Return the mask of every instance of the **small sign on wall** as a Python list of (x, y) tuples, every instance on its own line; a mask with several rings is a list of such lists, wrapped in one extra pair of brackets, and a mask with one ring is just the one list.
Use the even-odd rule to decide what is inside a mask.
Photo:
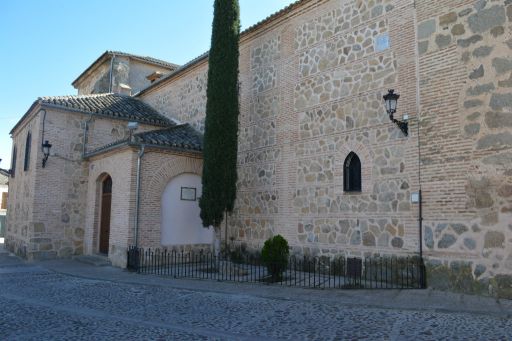
[(180, 199), (186, 201), (196, 201), (196, 188), (188, 187), (181, 187), (181, 194)]
[(389, 36), (388, 32), (380, 35), (375, 38), (375, 48), (376, 52), (384, 51), (390, 47)]

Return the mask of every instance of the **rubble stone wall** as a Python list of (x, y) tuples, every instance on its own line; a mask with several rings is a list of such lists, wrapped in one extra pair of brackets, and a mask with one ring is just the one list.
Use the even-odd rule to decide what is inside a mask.
[(419, 1), (418, 6), (418, 19), (417, 34), (420, 71), (421, 145), (422, 183), (425, 203), (424, 242), (434, 278), (438, 279), (436, 285), (443, 286), (443, 280), (451, 275), (472, 291), (482, 291), (512, 297), (512, 62), (511, 54), (512, 50), (512, 1), (436, 1), (436, 7), (427, 1)]
[[(512, 146), (511, 41), (512, 3), (508, 0), (481, 1), (465, 0), (377, 0), (373, 1), (327, 0), (306, 2), (267, 26), (263, 26), (242, 36), (240, 50), (241, 111), (239, 133), (238, 190), (235, 210), (229, 218), (228, 234), (231, 242), (259, 250), (265, 239), (279, 233), (287, 238), (294, 253), (319, 256), (417, 255), (420, 249), (419, 204), (411, 202), (411, 194), (423, 190), (423, 249), (429, 272), (429, 286), (512, 298), (512, 172)], [(167, 116), (191, 123), (198, 129), (203, 130), (207, 63), (202, 62), (140, 96)], [(343, 188), (343, 164), (350, 151), (358, 154), (362, 165), (362, 192), (346, 193)], [(409, 135), (405, 136), (387, 117), (382, 97), (390, 88), (401, 95), (395, 118), (409, 117)]]

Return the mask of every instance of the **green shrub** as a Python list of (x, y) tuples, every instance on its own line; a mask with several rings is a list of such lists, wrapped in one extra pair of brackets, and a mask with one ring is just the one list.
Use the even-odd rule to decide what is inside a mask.
[(272, 281), (277, 281), (281, 279), (282, 273), (286, 268), (288, 264), (289, 254), (289, 249), (288, 242), (281, 235), (277, 235), (265, 241), (261, 254), (262, 260), (272, 277)]

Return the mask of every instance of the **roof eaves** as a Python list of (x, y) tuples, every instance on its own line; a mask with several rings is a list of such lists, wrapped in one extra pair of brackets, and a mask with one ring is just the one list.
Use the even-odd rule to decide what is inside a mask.
[[(240, 39), (244, 36), (257, 30), (263, 26), (279, 18), (309, 2), (316, 1), (314, 0), (297, 0), (284, 8), (272, 14), (266, 18), (251, 26), (240, 33)], [(201, 55), (193, 59), (180, 67), (175, 71), (155, 82), (149, 85), (134, 95), (135, 98), (154, 88), (177, 76), (185, 71), (189, 68), (203, 60), (208, 58), (209, 50)]]
[(127, 57), (138, 60), (145, 63), (149, 63), (154, 65), (158, 65), (165, 68), (169, 69), (173, 71), (179, 67), (179, 65), (155, 58), (151, 57), (147, 57), (141, 56), (119, 51), (113, 51), (107, 50), (101, 55), (85, 70), (72, 82), (72, 86), (76, 88), (76, 85), (81, 78), (90, 71), (96, 67), (99, 66), (99, 62), (104, 58), (108, 56), (115, 56), (115, 55)]
[(119, 140), (101, 147), (95, 149), (89, 152), (86, 152), (83, 157), (85, 159), (113, 150), (124, 146), (130, 145), (130, 140), (128, 139), (122, 139), (124, 140)]
[(102, 114), (101, 112), (97, 112), (76, 108), (69, 106), (62, 105), (49, 103), (41, 101), (40, 104), (45, 107), (58, 109), (85, 114), (89, 114), (95, 116), (103, 118), (109, 118), (115, 120), (126, 121), (131, 122), (129, 121), (134, 121), (145, 124), (161, 127), (168, 127), (170, 124), (163, 121), (154, 121), (156, 120), (148, 121), (141, 120), (134, 117), (127, 117), (110, 115)]
[(258, 29), (264, 25), (288, 13), (306, 3), (311, 1), (313, 0), (298, 0), (294, 2), (285, 7), (278, 11), (268, 16), (264, 19), (249, 27), (240, 33), (241, 37)]
[(147, 91), (155, 87), (164, 83), (165, 81), (175, 77), (181, 74), (185, 71), (191, 67), (208, 58), (209, 51), (208, 51), (195, 58), (183, 65), (178, 68), (173, 72), (152, 83), (145, 88), (133, 95), (133, 97), (137, 97), (141, 95)]
[(10, 170), (0, 168), (0, 174), (8, 177), (10, 176)]
[(39, 97), (38, 99), (34, 101), (27, 111), (18, 121), (10, 131), (9, 134), (12, 135), (13, 133), (32, 112), (37, 105), (41, 105), (41, 100)]
[(95, 67), (97, 66), (97, 65), (100, 61), (101, 60), (107, 56), (110, 56), (110, 51), (107, 50), (102, 54), (88, 67), (71, 83), (73, 87), (77, 88), (76, 87), (76, 85), (81, 78), (87, 73)]
[(139, 147), (159, 149), (192, 154), (201, 155), (203, 154), (202, 150), (183, 148), (175, 146), (171, 146), (156, 144), (136, 142), (128, 140), (122, 140), (111, 144), (101, 147), (89, 152), (84, 154), (83, 158), (86, 159), (106, 153), (126, 146), (131, 147)]

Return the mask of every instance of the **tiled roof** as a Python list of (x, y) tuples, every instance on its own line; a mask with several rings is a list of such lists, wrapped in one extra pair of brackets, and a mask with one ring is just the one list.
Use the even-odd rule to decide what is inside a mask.
[(39, 104), (44, 107), (54, 107), (66, 110), (102, 116), (127, 121), (134, 121), (146, 124), (157, 126), (167, 127), (176, 125), (171, 120), (160, 114), (149, 105), (133, 97), (117, 94), (108, 93), (106, 94), (78, 95), (41, 97), (37, 99), (11, 130), (10, 135), (17, 128), (32, 111), (35, 106)]
[(86, 113), (91, 113), (116, 119), (120, 119), (160, 126), (173, 126), (175, 124), (164, 116), (160, 114), (149, 105), (139, 100), (129, 96), (108, 93), (108, 94), (79, 95), (77, 96), (55, 96), (38, 98), (38, 101), (42, 104), (80, 111)]
[(8, 179), (10, 174), (8, 170), (5, 170), (0, 168), (0, 185), (4, 185), (8, 184)]
[(187, 124), (180, 125), (164, 129), (135, 134), (134, 137), (134, 142), (141, 144), (160, 146), (183, 149), (187, 150), (202, 151), (203, 147), (203, 135)]
[(188, 123), (168, 128), (135, 134), (134, 134), (132, 138), (116, 141), (86, 153), (85, 157), (89, 157), (119, 148), (120, 147), (131, 145), (131, 146), (142, 145), (150, 147), (156, 147), (164, 149), (197, 152), (202, 152), (203, 146), (203, 135), (188, 124)]
[(106, 53), (113, 55), (120, 56), (124, 56), (143, 61), (149, 63), (157, 65), (159, 65), (166, 68), (173, 69), (173, 70), (179, 67), (179, 65), (177, 64), (172, 63), (159, 59), (147, 56), (141, 56), (129, 53), (127, 53), (119, 51), (106, 51)]
[(311, 1), (312, 0), (297, 0), (284, 8), (272, 14), (264, 19), (242, 31), (241, 34), (242, 35), (246, 34), (250, 32), (254, 31), (262, 26), (283, 15), (293, 10), (298, 7), (304, 3)]
[(176, 70), (179, 66), (179, 65), (158, 59), (152, 57), (146, 56), (141, 56), (133, 54), (123, 52), (119, 51), (108, 51), (108, 50), (98, 57), (87, 69), (85, 69), (72, 83), (73, 86), (90, 70), (96, 65), (101, 62), (109, 58), (113, 55), (118, 56), (122, 56), (127, 57), (148, 63), (169, 69), (171, 71)]

